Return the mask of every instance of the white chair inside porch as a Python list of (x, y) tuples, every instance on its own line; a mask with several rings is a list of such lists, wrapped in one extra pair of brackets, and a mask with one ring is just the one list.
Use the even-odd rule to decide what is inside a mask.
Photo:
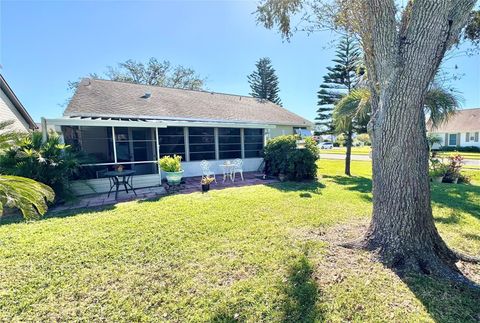
[(210, 164), (207, 160), (203, 160), (200, 162), (200, 166), (202, 171), (202, 176), (205, 177), (210, 177), (210, 176), (214, 178), (215, 183), (217, 183), (216, 179), (215, 174), (210, 168)]
[(232, 175), (232, 182), (234, 182), (236, 174), (237, 173), (239, 173), (242, 181), (244, 181), (243, 172), (243, 160), (238, 158), (233, 161), (234, 168), (233, 166)]

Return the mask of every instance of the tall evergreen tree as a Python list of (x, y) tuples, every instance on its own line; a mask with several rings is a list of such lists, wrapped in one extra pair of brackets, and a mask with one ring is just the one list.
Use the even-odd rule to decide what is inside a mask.
[(319, 126), (321, 134), (331, 134), (335, 132), (332, 116), (334, 106), (342, 97), (350, 92), (359, 82), (359, 69), (361, 58), (361, 52), (355, 40), (350, 36), (346, 34), (341, 40), (337, 47), (335, 58), (333, 61), (336, 64), (332, 67), (327, 67), (328, 73), (323, 77), (323, 81), (317, 94), (318, 100), (317, 107), (318, 105), (316, 123)]
[(272, 102), (281, 106), (282, 105), (281, 100), (279, 96), (279, 82), (274, 69), (269, 58), (262, 58), (257, 61), (256, 66), (257, 69), (248, 76), (248, 81), (250, 85), (252, 91), (250, 95), (256, 98), (267, 100)]

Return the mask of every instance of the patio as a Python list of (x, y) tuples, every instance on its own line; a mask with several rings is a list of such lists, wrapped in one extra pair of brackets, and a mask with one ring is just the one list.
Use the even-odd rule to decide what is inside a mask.
[[(79, 197), (77, 200), (51, 208), (49, 212), (57, 212), (82, 208), (101, 207), (134, 200), (145, 200), (157, 198), (169, 194), (186, 194), (194, 192), (201, 192), (201, 186), (200, 184), (201, 176), (187, 177), (183, 179), (181, 184), (173, 189), (170, 189), (164, 181), (161, 186), (156, 186), (152, 187), (135, 189), (136, 195), (129, 190), (129, 194), (123, 191), (118, 192), (118, 197), (116, 200), (114, 191), (108, 197), (108, 193), (92, 194)], [(278, 180), (270, 178), (266, 179), (262, 179), (263, 174), (256, 172), (244, 172), (244, 182), (237, 176), (234, 183), (228, 178), (224, 183), (222, 174), (216, 174), (217, 183), (213, 182), (210, 186), (210, 190), (219, 190), (232, 187), (238, 187), (254, 185), (268, 184), (278, 182)], [(135, 178), (134, 180), (134, 188), (135, 186)]]

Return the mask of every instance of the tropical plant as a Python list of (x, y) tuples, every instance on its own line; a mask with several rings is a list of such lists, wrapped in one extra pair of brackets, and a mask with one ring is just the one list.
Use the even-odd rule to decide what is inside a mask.
[(175, 155), (171, 156), (165, 156), (158, 160), (161, 170), (165, 171), (166, 172), (179, 172), (182, 170), (181, 167), (181, 161), (182, 157), (178, 155)]
[(439, 144), (439, 146), (442, 142), (442, 139), (437, 135), (433, 133), (427, 133), (427, 141), (430, 149), (430, 151), (435, 144)]
[(69, 187), (69, 180), (78, 170), (80, 166), (80, 161), (79, 154), (71, 151), (69, 146), (62, 143), (59, 135), (55, 132), (51, 131), (44, 142), (42, 133), (38, 132), (33, 132), (29, 134), (12, 147), (6, 150), (0, 157), (0, 173), (9, 175), (26, 177), (45, 184), (51, 187), (55, 192), (57, 199), (62, 199), (69, 198), (71, 194)]
[(316, 177), (317, 173), (317, 166), (316, 162), (319, 156), (319, 149), (313, 138), (305, 138), (305, 148), (301, 149), (297, 148), (297, 141), (298, 137), (294, 135), (289, 135), (287, 136), (278, 136), (268, 141), (264, 149), (264, 158), (266, 165), (265, 169), (268, 175), (275, 176), (282, 174), (291, 180), (297, 180), (312, 179)]
[[(37, 218), (47, 212), (47, 202), (52, 202), (55, 196), (53, 190), (46, 185), (24, 177), (0, 175), (0, 217), (3, 213), (4, 207), (17, 208), (21, 211), (25, 219), (29, 220)], [(10, 148), (27, 135), (11, 130), (10, 127), (14, 121), (5, 121), (0, 123), (0, 155), (6, 149)]]
[(464, 164), (464, 157), (458, 154), (457, 155), (451, 156), (448, 157), (449, 162), (447, 166), (447, 170), (445, 174), (445, 180), (448, 182), (452, 182), (459, 179), (461, 175), (461, 170)]
[(20, 210), (26, 220), (31, 220), (39, 218), (41, 215), (45, 214), (48, 208), (47, 202), (53, 202), (55, 195), (53, 190), (49, 186), (31, 179), (17, 176), (0, 175), (0, 217), (3, 213), (3, 207), (17, 208)]
[(279, 96), (279, 83), (278, 78), (272, 65), (270, 58), (265, 57), (258, 60), (256, 64), (256, 70), (248, 76), (248, 81), (250, 85), (252, 92), (249, 94), (256, 98), (266, 100), (282, 106), (281, 100)]

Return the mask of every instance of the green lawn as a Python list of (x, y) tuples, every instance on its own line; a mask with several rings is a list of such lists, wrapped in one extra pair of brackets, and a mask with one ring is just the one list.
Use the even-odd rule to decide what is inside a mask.
[[(367, 253), (338, 248), (331, 242), (367, 224), (371, 209), (370, 163), (352, 162), (352, 172), (358, 176), (350, 178), (342, 176), (342, 161), (322, 160), (320, 171), (322, 178), (316, 183), (290, 183), (227, 189), (203, 194), (197, 193), (164, 197), (156, 201), (124, 203), (104, 210), (89, 210), (76, 214), (56, 214), (34, 223), (24, 223), (4, 218), (0, 224), (0, 321), (189, 321), (232, 322), (239, 321), (260, 322), (364, 321), (387, 322), (477, 322), (480, 318), (480, 293), (427, 277), (399, 277), (378, 263), (370, 261)], [(480, 187), (472, 185), (434, 184), (433, 189), (433, 203), (435, 218), (441, 233), (449, 244), (463, 251), (478, 255), (480, 251)], [(478, 279), (480, 266), (467, 266), (465, 270)]]
[[(321, 149), (321, 154), (345, 154), (346, 152), (346, 148), (344, 147), (334, 147), (331, 149)], [(352, 147), (352, 154), (359, 155), (369, 155), (371, 148), (370, 146), (365, 146), (363, 147)]]
[[(476, 159), (474, 160), (480, 159), (480, 153), (470, 152), (442, 152), (437, 155), (440, 157), (444, 157), (453, 156), (459, 154), (463, 156), (464, 158), (469, 159)], [(346, 152), (346, 148), (344, 147), (335, 147), (331, 149), (323, 149), (321, 150), (321, 154), (345, 154)], [(352, 147), (352, 154), (357, 155), (369, 155), (371, 148), (372, 147), (366, 146), (363, 147)]]

